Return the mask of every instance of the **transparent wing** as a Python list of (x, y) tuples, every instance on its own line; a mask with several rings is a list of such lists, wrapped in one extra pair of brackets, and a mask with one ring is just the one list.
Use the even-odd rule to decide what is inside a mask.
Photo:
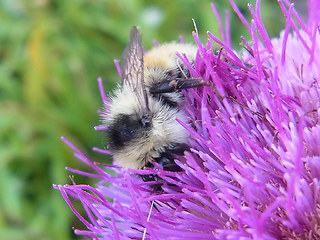
[(122, 79), (122, 86), (126, 85), (129, 86), (136, 95), (143, 114), (146, 118), (149, 114), (148, 100), (144, 83), (144, 72), (143, 53), (141, 37), (141, 33), (137, 27), (132, 27), (130, 34), (130, 38), (127, 46), (123, 54), (121, 63)]

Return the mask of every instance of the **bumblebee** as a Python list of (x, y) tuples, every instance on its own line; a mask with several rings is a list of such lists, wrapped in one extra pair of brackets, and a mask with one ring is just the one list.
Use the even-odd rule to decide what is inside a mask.
[[(153, 48), (144, 54), (141, 39), (141, 33), (137, 27), (133, 27), (130, 34), (130, 39), (122, 57), (121, 64), (122, 80), (118, 87), (113, 93), (109, 107), (105, 112), (103, 119), (103, 124), (107, 126), (108, 148), (112, 153), (115, 164), (126, 168), (141, 169), (145, 167), (154, 168), (153, 161), (158, 163), (164, 170), (171, 171), (181, 171), (181, 169), (174, 161), (176, 155), (181, 155), (189, 149), (187, 142), (189, 135), (188, 131), (177, 122), (176, 119), (187, 122), (188, 118), (184, 109), (185, 101), (185, 97), (181, 90), (205, 85), (202, 79), (194, 78), (190, 78), (190, 73), (176, 53), (185, 54), (190, 62), (193, 63), (196, 55), (197, 49), (195, 45), (180, 43), (166, 43)], [(143, 181), (164, 181), (156, 175), (142, 175)]]

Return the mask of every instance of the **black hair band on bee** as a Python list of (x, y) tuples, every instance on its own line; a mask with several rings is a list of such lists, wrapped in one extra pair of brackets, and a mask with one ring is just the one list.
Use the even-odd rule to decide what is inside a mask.
[(180, 90), (185, 89), (193, 88), (203, 86), (211, 86), (210, 83), (204, 81), (200, 78), (186, 78), (188, 79), (182, 78), (178, 78), (176, 79), (168, 80), (164, 80), (153, 85), (152, 86), (149, 90), (150, 94), (155, 94), (168, 93)]
[[(165, 151), (161, 153), (160, 157), (153, 159), (153, 161), (158, 163), (162, 168), (164, 171), (177, 172), (183, 172), (183, 169), (174, 162), (175, 156), (178, 155), (183, 156), (185, 151), (190, 151), (190, 147), (186, 144), (182, 143), (180, 144), (175, 144), (171, 147), (166, 149)], [(168, 183), (157, 175), (158, 174), (149, 174), (145, 175), (141, 175), (142, 180), (145, 182), (156, 181), (160, 183), (150, 185), (150, 188), (155, 191), (159, 192), (163, 191), (162, 186), (165, 182), (166, 183), (170, 186), (175, 186), (169, 183)], [(148, 168), (158, 170), (158, 169), (152, 162), (148, 162), (146, 166)]]

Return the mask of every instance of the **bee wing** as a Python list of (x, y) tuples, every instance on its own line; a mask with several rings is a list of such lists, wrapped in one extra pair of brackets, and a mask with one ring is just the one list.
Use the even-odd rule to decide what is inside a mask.
[(122, 87), (125, 85), (129, 86), (136, 95), (143, 114), (145, 117), (149, 115), (148, 99), (147, 96), (144, 81), (144, 74), (143, 51), (141, 38), (141, 34), (138, 27), (132, 27), (130, 34), (130, 38), (127, 46), (123, 54), (121, 63), (122, 79)]

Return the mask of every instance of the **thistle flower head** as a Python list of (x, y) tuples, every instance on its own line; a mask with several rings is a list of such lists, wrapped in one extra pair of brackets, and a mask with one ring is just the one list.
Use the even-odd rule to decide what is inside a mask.
[[(206, 87), (187, 90), (187, 110), (191, 124), (180, 122), (190, 133), (191, 152), (186, 154), (184, 159), (175, 161), (185, 172), (181, 173), (168, 172), (161, 170), (124, 170), (111, 165), (97, 165), (92, 162), (69, 142), (64, 139), (75, 151), (78, 158), (92, 167), (97, 173), (84, 173), (73, 169), (69, 170), (86, 176), (101, 179), (95, 187), (75, 184), (54, 187), (61, 191), (62, 195), (72, 210), (86, 226), (87, 230), (75, 230), (76, 234), (95, 239), (267, 239), (320, 239), (320, 201), (319, 196), (320, 182), (320, 85), (320, 54), (319, 41), (320, 3), (316, 0), (309, 0), (309, 18), (307, 24), (302, 21), (293, 7), (287, 0), (278, 2), (286, 18), (286, 26), (277, 39), (270, 39), (261, 19), (259, 11), (260, 0), (257, 0), (255, 9), (249, 4), (252, 19), (250, 23), (242, 16), (234, 2), (230, 2), (251, 35), (251, 40), (241, 39), (245, 51), (237, 54), (231, 46), (229, 34), (222, 30), (221, 40), (209, 32), (208, 42), (204, 44), (193, 34), (199, 50), (193, 68), (184, 55), (179, 56), (189, 68), (191, 75), (212, 83), (214, 88)], [(156, 174), (174, 186), (164, 184), (162, 193), (153, 192), (147, 185), (153, 184), (144, 182), (137, 177), (137, 174)], [(69, 197), (80, 199), (87, 214), (86, 218), (81, 216), (73, 206)], [(212, 51), (212, 42), (218, 43), (222, 48), (218, 51)], [(104, 105), (109, 104), (102, 89)], [(116, 174), (111, 176), (107, 170), (113, 170)], [(211, 6), (219, 19), (215, 6)]]

